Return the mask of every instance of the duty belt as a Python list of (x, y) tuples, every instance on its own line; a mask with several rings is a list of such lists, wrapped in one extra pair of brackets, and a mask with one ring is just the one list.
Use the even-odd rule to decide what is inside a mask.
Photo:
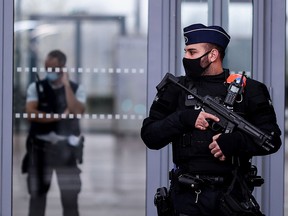
[(209, 186), (209, 187), (220, 186), (224, 186), (229, 184), (231, 179), (231, 178), (222, 175), (204, 175), (200, 174), (184, 173), (178, 170), (172, 170), (170, 173), (170, 180), (179, 182), (181, 184), (189, 187), (192, 189), (197, 190), (202, 187)]
[(182, 174), (178, 176), (178, 182), (184, 185), (190, 186), (193, 189), (197, 190), (202, 187), (204, 186), (208, 186), (223, 185), (224, 183), (224, 177), (222, 176), (218, 176), (200, 175)]

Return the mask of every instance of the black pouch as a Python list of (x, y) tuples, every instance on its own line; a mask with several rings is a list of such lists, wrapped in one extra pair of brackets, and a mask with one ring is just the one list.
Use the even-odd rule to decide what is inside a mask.
[(29, 157), (31, 157), (31, 154), (35, 140), (30, 134), (26, 139), (26, 152), (22, 160), (21, 169), (22, 174), (27, 173), (29, 168), (29, 162), (30, 164)]
[(162, 188), (158, 188), (154, 197), (154, 203), (157, 209), (157, 215), (160, 216), (172, 216), (173, 214), (173, 210), (169, 192), (166, 187), (160, 187)]
[(74, 152), (76, 158), (79, 164), (82, 164), (83, 162), (83, 157), (84, 141), (84, 136), (82, 136), (81, 135), (80, 140), (77, 146), (75, 147)]
[[(247, 185), (244, 178), (238, 172), (238, 171), (237, 167), (234, 171), (233, 175), (234, 175), (231, 185), (228, 187), (227, 191), (222, 194), (221, 195), (219, 201), (220, 201), (219, 206), (219, 210), (222, 216), (265, 216), (265, 215), (261, 213), (259, 205), (253, 195), (251, 191)], [(237, 192), (235, 191), (235, 187), (237, 187)]]

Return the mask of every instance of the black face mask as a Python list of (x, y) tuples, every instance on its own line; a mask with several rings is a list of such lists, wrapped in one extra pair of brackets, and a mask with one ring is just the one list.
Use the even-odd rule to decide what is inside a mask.
[(185, 71), (186, 76), (189, 77), (197, 77), (201, 76), (206, 69), (210, 66), (211, 62), (205, 67), (203, 68), (201, 65), (201, 58), (207, 55), (212, 51), (210, 50), (203, 55), (198, 58), (194, 59), (183, 58), (183, 60), (182, 60)]

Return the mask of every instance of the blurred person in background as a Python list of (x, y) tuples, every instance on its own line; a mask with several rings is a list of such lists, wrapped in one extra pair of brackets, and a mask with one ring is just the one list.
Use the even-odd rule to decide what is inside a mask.
[[(51, 185), (52, 175), (54, 171), (57, 177), (57, 181), (60, 189), (61, 202), (63, 209), (63, 216), (79, 216), (78, 203), (78, 195), (81, 189), (81, 182), (80, 175), (81, 171), (77, 165), (82, 162), (83, 145), (84, 139), (81, 133), (79, 121), (76, 117), (77, 114), (83, 114), (85, 109), (86, 96), (82, 86), (77, 84), (69, 79), (68, 73), (62, 71), (66, 63), (66, 56), (61, 50), (53, 50), (47, 56), (45, 62), (46, 76), (44, 80), (39, 80), (38, 74), (36, 82), (31, 83), (27, 89), (26, 110), (30, 124), (30, 129), (26, 144), (27, 151), (22, 163), (22, 172), (28, 174), (27, 179), (28, 191), (30, 195), (29, 208), (29, 216), (44, 216), (46, 207), (47, 194)], [(72, 118), (70, 114), (75, 114)]]

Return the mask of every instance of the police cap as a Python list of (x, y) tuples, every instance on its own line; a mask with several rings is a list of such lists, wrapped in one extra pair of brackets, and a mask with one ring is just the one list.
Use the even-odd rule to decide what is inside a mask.
[(230, 40), (230, 36), (227, 33), (222, 27), (218, 26), (206, 26), (202, 24), (193, 24), (189, 26), (188, 26), (183, 29), (184, 33), (185, 44), (187, 45), (199, 43), (210, 43), (218, 45), (223, 48), (225, 50)]

